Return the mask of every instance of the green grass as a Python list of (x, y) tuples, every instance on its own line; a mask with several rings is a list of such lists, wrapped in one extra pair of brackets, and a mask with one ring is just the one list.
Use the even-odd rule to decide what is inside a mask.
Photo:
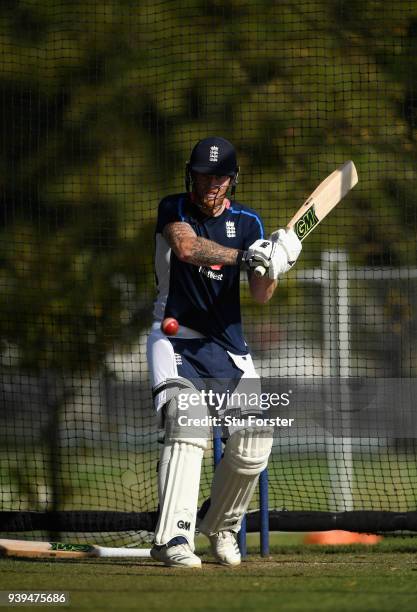
[(227, 569), (214, 563), (208, 554), (205, 542), (199, 539), (197, 548), (204, 562), (203, 570), (182, 570), (165, 568), (150, 560), (134, 562), (102, 560), (75, 561), (55, 560), (25, 560), (3, 559), (0, 563), (0, 590), (61, 590), (70, 592), (71, 603), (68, 609), (93, 611), (110, 610), (135, 610), (180, 612), (218, 610), (246, 610), (292, 612), (368, 612), (415, 611), (417, 597), (417, 541), (413, 539), (390, 538), (373, 547), (329, 547), (321, 548), (304, 546), (300, 535), (277, 536), (272, 537), (273, 541), (270, 558), (262, 559), (254, 553), (256, 538), (251, 536), (249, 542), (252, 553), (239, 568)]
[[(59, 477), (62, 508), (67, 509), (98, 509), (130, 511), (134, 508), (144, 511), (157, 509), (157, 472), (158, 450), (142, 452), (125, 452), (108, 449), (77, 449), (62, 451)], [(355, 455), (353, 463), (352, 495), (356, 509), (369, 510), (389, 510), (401, 512), (415, 509), (417, 502), (417, 463), (414, 456), (381, 449), (380, 453)], [(288, 455), (273, 452), (269, 462), (269, 495), (271, 508), (294, 510), (329, 510), (329, 503), (334, 497), (327, 459), (322, 455)], [(8, 448), (6, 452), (0, 452), (0, 497), (3, 501), (3, 507), (8, 510), (43, 510), (52, 493), (47, 464), (47, 451), (41, 452), (39, 448), (26, 449)], [(209, 496), (212, 473), (211, 458), (208, 454), (203, 465), (200, 492), (200, 504)], [(259, 506), (258, 491), (254, 493), (251, 509)]]

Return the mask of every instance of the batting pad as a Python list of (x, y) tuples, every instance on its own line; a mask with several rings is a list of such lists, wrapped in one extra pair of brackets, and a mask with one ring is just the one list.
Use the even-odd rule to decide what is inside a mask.
[(190, 546), (194, 551), (194, 537), (200, 480), (201, 464), (204, 452), (207, 446), (207, 439), (193, 439), (168, 441), (163, 449), (158, 477), (159, 481), (160, 501), (160, 514), (155, 533), (155, 545), (166, 545), (173, 537), (182, 536), (186, 538)]
[(216, 469), (212, 485), (210, 506), (199, 526), (200, 531), (209, 536), (223, 530), (239, 531), (243, 517), (246, 512), (251, 500), (261, 472), (266, 468), (271, 450), (273, 439), (271, 430), (257, 430), (248, 428), (234, 433), (229, 439), (226, 445), (224, 455)]

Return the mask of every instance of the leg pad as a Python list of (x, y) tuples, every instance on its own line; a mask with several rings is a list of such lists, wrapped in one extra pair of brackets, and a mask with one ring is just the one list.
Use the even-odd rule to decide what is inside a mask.
[(155, 532), (155, 545), (166, 545), (173, 537), (184, 536), (193, 550), (194, 544), (194, 535), (198, 500), (201, 465), (204, 452), (207, 445), (207, 439), (187, 439), (182, 441), (176, 440), (167, 442), (162, 452), (159, 473), (160, 513), (158, 523)]
[(243, 517), (246, 512), (252, 498), (260, 473), (266, 468), (273, 443), (272, 430), (260, 430), (247, 428), (234, 433), (227, 442), (224, 455), (216, 469), (212, 486), (210, 507), (200, 524), (200, 531), (210, 536), (223, 530), (239, 531)]

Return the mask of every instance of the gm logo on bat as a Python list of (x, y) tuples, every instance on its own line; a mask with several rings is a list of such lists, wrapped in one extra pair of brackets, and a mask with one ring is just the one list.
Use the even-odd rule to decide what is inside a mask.
[(299, 239), (301, 240), (307, 236), (314, 228), (319, 222), (319, 219), (317, 218), (313, 204), (295, 224), (295, 232)]

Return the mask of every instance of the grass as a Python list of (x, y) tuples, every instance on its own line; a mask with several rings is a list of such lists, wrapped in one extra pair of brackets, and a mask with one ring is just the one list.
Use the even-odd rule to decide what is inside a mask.
[(70, 561), (66, 560), (28, 560), (2, 559), (0, 563), (0, 590), (60, 590), (70, 592), (71, 604), (65, 609), (94, 611), (109, 610), (134, 610), (182, 612), (224, 610), (249, 610), (291, 612), (368, 612), (415, 611), (417, 597), (417, 541), (411, 538), (387, 538), (377, 545), (370, 547), (317, 547), (303, 545), (301, 535), (277, 535), (272, 536), (271, 556), (263, 560), (255, 554), (256, 541), (253, 535), (249, 540), (250, 557), (236, 569), (224, 568), (214, 563), (210, 557), (204, 540), (198, 540), (197, 549), (204, 563), (202, 570), (185, 570), (165, 568), (150, 560), (132, 562), (105, 560)]
[[(389, 538), (372, 547), (318, 547), (304, 545), (299, 534), (272, 536), (271, 556), (265, 560), (256, 555), (258, 548), (255, 535), (249, 536), (249, 557), (239, 568), (229, 569), (215, 564), (208, 554), (206, 540), (199, 539), (196, 546), (204, 564), (202, 570), (167, 569), (152, 561), (92, 560), (85, 561), (0, 559), (0, 590), (60, 590), (70, 592), (71, 605), (65, 609), (97, 611), (108, 610), (135, 610), (180, 612), (226, 610), (301, 612), (415, 612), (417, 597), (417, 539)], [(156, 507), (156, 453), (105, 453), (69, 452), (63, 458), (62, 485), (66, 508), (114, 508), (123, 509), (141, 508), (145, 499), (150, 508)], [(397, 510), (415, 509), (417, 468), (414, 458), (387, 453), (356, 459), (353, 492), (358, 507), (387, 507)], [(329, 494), (329, 476), (325, 458), (287, 457), (281, 455), (270, 458), (270, 497), (274, 507), (327, 509)], [(21, 454), (17, 451), (12, 465), (9, 454), (0, 463), (0, 490), (11, 509), (20, 507), (43, 508), (49, 496), (43, 456), (36, 452), (21, 462)], [(207, 462), (203, 477), (201, 500), (207, 497), (211, 475), (211, 463)], [(144, 487), (143, 473), (149, 474)]]
[[(133, 508), (144, 511), (157, 509), (157, 450), (140, 452), (117, 451), (110, 449), (75, 449), (62, 451), (59, 476), (62, 509), (99, 509), (129, 511)], [(414, 456), (386, 450), (374, 454), (356, 453), (353, 462), (352, 495), (356, 509), (369, 510), (376, 509), (402, 512), (415, 509), (417, 502), (417, 463)], [(269, 463), (269, 495), (271, 508), (294, 510), (328, 510), (330, 501), (334, 496), (327, 458), (323, 454), (299, 455), (295, 452), (291, 455), (272, 453)], [(6, 447), (4, 452), (0, 452), (0, 497), (6, 510), (43, 510), (46, 504), (51, 501), (52, 491), (47, 465), (47, 452), (36, 449), (11, 449)], [(211, 457), (207, 456), (203, 465), (200, 493), (200, 505), (209, 495), (212, 472)], [(256, 490), (251, 507), (255, 509), (260, 504)]]

